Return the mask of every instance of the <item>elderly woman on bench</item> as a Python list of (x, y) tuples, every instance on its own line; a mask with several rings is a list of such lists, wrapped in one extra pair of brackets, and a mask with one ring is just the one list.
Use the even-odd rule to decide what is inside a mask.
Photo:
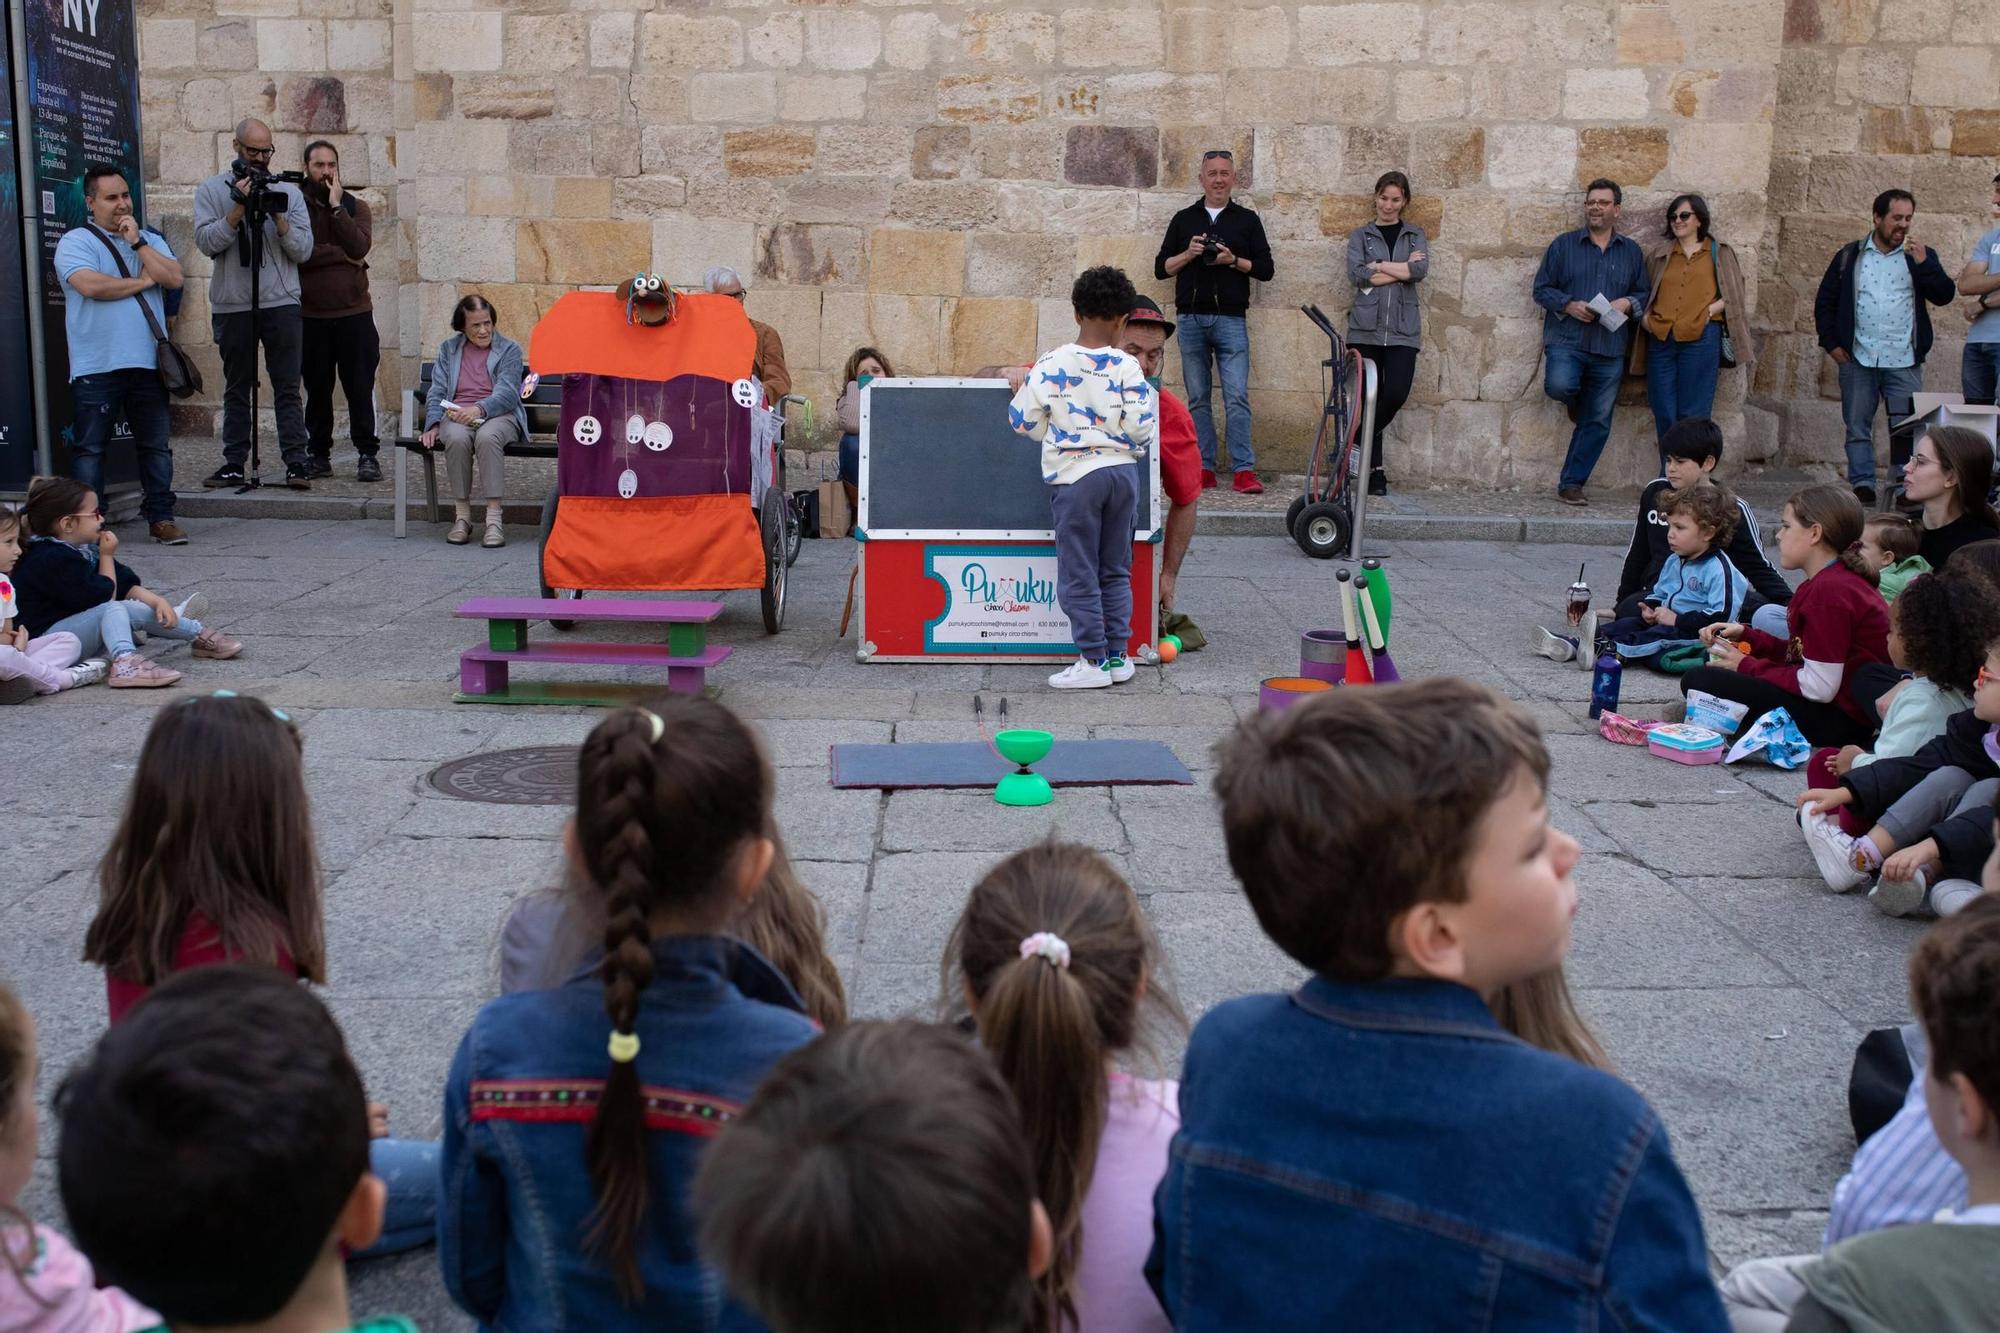
[(440, 344), (425, 404), (422, 446), (433, 450), (442, 439), (456, 518), (445, 540), (458, 546), (469, 542), (472, 529), (471, 500), (474, 456), (487, 497), (483, 546), (490, 549), (506, 545), (502, 520), (504, 449), (527, 439), (528, 425), (520, 398), (525, 356), (520, 345), (497, 331), (497, 313), (487, 298), (474, 294), (460, 299), (450, 320), (454, 333)]

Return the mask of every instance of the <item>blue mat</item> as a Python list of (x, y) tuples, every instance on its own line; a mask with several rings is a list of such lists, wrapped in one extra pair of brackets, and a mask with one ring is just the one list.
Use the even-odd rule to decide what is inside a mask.
[[(831, 746), (831, 782), (835, 788), (990, 788), (1014, 768), (982, 741), (947, 743), (839, 744)], [(1047, 757), (1032, 767), (1054, 786), (1121, 785), (1193, 785), (1192, 775), (1165, 744), (1152, 741), (1112, 740), (1057, 740)]]

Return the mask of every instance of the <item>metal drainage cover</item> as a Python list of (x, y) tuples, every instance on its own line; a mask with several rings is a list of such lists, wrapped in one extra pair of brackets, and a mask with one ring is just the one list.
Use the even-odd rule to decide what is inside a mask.
[(569, 805), (574, 803), (578, 746), (543, 746), (495, 751), (452, 760), (433, 770), (427, 779), (433, 788), (446, 796), (469, 801), (507, 805)]

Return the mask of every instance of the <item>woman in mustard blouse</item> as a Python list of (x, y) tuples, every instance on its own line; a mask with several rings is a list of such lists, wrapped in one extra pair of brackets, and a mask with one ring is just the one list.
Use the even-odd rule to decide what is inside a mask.
[(1632, 352), (1634, 373), (1643, 371), (1659, 439), (1680, 419), (1712, 416), (1726, 330), (1736, 359), (1747, 367), (1751, 352), (1744, 287), (1735, 250), (1711, 236), (1709, 207), (1700, 195), (1682, 193), (1667, 206), (1665, 238), (1647, 257), (1651, 292)]

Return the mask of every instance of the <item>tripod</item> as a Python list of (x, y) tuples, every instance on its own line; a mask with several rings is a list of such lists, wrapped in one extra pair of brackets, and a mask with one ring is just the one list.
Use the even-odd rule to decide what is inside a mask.
[(257, 371), (257, 358), (263, 347), (261, 336), (261, 270), (264, 253), (264, 224), (269, 215), (264, 206), (264, 184), (253, 177), (251, 194), (243, 200), (244, 215), (238, 226), (238, 262), (250, 271), (251, 315), (250, 447), (243, 485), (235, 493), (242, 496), (261, 487), (260, 466), (260, 376)]

